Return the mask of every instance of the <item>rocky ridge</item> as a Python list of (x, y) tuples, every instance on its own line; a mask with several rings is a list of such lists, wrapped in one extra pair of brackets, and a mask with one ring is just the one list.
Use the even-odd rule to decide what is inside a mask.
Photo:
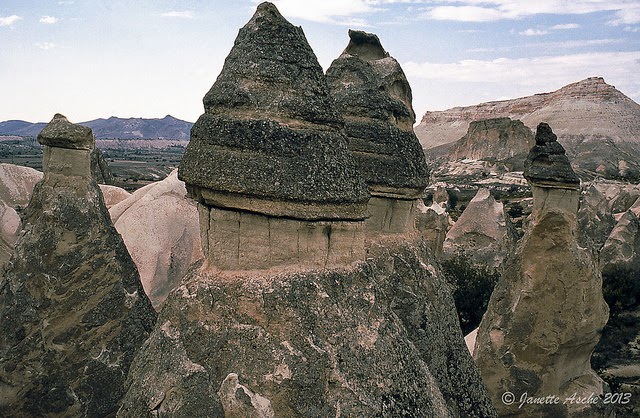
[(483, 103), (473, 106), (455, 108), (443, 111), (425, 113), (415, 131), (424, 149), (428, 150), (436, 147), (454, 143), (464, 136), (471, 122), (490, 118), (507, 117), (520, 120), (532, 130), (539, 122), (546, 122), (553, 126), (561, 144), (565, 147), (580, 175), (590, 177), (597, 175), (615, 178), (619, 177), (634, 178), (640, 174), (640, 161), (637, 157), (640, 153), (640, 106), (636, 103), (599, 77), (592, 77), (566, 86), (556, 91), (516, 99)]

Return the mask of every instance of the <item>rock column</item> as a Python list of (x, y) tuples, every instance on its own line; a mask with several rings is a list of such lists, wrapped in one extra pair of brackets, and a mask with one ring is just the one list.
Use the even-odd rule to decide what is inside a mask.
[(398, 62), (385, 51), (376, 35), (359, 31), (349, 30), (350, 41), (344, 52), (331, 65), (327, 72), (327, 79), (333, 96), (344, 119), (349, 147), (368, 186), (371, 196), (368, 205), (369, 217), (366, 222), (366, 229), (371, 232), (387, 234), (404, 233), (415, 229), (414, 222), (417, 199), (421, 198), (428, 181), (428, 172), (423, 151), (413, 131), (415, 116), (411, 103), (412, 99), (410, 86)]
[(342, 133), (343, 121), (334, 107), (321, 69), (301, 30), (287, 22), (272, 5), (264, 4), (241, 31), (217, 80), (204, 99), (205, 112), (194, 125), (190, 142), (179, 169), (179, 178), (185, 182), (190, 196), (198, 201), (203, 249), (206, 259), (205, 268), (224, 270), (261, 270), (273, 268), (317, 268), (347, 266), (364, 258), (363, 226), (369, 195)]
[[(517, 416), (563, 416), (578, 414), (597, 414), (589, 403), (575, 401), (603, 394), (603, 383), (590, 366), (591, 354), (600, 337), (600, 333), (608, 318), (608, 308), (602, 296), (602, 280), (596, 263), (588, 252), (579, 246), (576, 238), (579, 180), (573, 171), (562, 147), (548, 125), (542, 122), (537, 129), (535, 146), (531, 149), (525, 164), (525, 176), (533, 188), (534, 205), (529, 227), (516, 249), (514, 256), (507, 262), (502, 278), (496, 286), (480, 326), (474, 352), (475, 359), (500, 415)], [(543, 403), (539, 399), (551, 399)]]

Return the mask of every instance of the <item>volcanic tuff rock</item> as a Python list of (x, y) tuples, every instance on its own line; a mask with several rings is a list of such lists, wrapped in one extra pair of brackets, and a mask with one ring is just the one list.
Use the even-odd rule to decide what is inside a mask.
[(344, 119), (349, 148), (353, 152), (360, 170), (366, 181), (373, 196), (385, 196), (407, 198), (421, 197), (428, 181), (428, 174), (423, 152), (413, 130), (415, 115), (411, 103), (411, 88), (398, 62), (385, 51), (376, 35), (350, 29), (349, 33), (350, 43), (340, 57), (333, 61), (327, 72), (327, 78), (331, 92)]
[(423, 236), (433, 254), (437, 257), (441, 256), (443, 252), (443, 246), (447, 233), (451, 226), (452, 221), (446, 209), (446, 203), (442, 204), (433, 201), (432, 206), (426, 206), (422, 200), (418, 200), (417, 209), (415, 219), (415, 227)]
[(461, 139), (457, 141), (449, 154), (449, 159), (462, 159), (466, 158), (477, 159), (506, 160), (520, 154), (526, 154), (535, 143), (532, 131), (520, 121), (507, 118), (496, 118), (470, 122), (467, 133)]
[(446, 257), (453, 257), (461, 253), (465, 254), (473, 263), (491, 268), (499, 268), (502, 264), (506, 255), (513, 241), (508, 229), (503, 204), (495, 200), (488, 189), (482, 187), (475, 195), (451, 229), (447, 233), (443, 245), (443, 252)]
[(204, 98), (205, 112), (194, 125), (191, 139), (179, 168), (179, 178), (185, 182), (189, 195), (198, 201), (203, 245), (208, 267), (229, 270), (250, 270), (293, 265), (314, 268), (350, 264), (363, 258), (363, 227), (369, 194), (342, 132), (343, 121), (333, 104), (322, 70), (301, 29), (287, 22), (271, 3), (262, 3), (250, 21), (241, 29), (219, 77)]
[(409, 244), (372, 246), (369, 261), (348, 272), (337, 270), (274, 275), (244, 274), (235, 277), (192, 271), (166, 301), (154, 331), (132, 366), (129, 378), (130, 387), (118, 416), (123, 417), (169, 416), (176, 417), (231, 415), (231, 405), (245, 404), (243, 408), (253, 408), (256, 417), (258, 406), (278, 417), (372, 416), (487, 417), (496, 416), (464, 343), (447, 285), (425, 246), (410, 240)]
[(271, 3), (262, 3), (252, 18), (241, 30), (218, 78), (204, 98), (205, 113), (198, 119), (191, 132), (191, 140), (180, 165), (179, 176), (186, 184), (191, 196), (211, 206), (246, 210), (273, 216), (283, 216), (309, 220), (332, 219), (364, 220), (368, 192), (342, 134), (343, 120), (333, 105), (322, 70), (301, 29), (288, 23)]
[(413, 130), (415, 115), (411, 103), (411, 88), (398, 62), (385, 51), (376, 35), (359, 31), (349, 30), (350, 41), (344, 52), (330, 65), (326, 76), (333, 96), (344, 119), (349, 148), (353, 154), (372, 195), (368, 205), (370, 215), (365, 225), (370, 232), (389, 233), (403, 233), (414, 229), (414, 218), (417, 199), (423, 195), (428, 181), (428, 172), (423, 152)]
[(137, 267), (146, 293), (157, 311), (170, 291), (178, 285), (192, 263), (203, 257), (201, 246), (198, 212), (195, 201), (187, 198), (185, 186), (177, 177), (176, 169), (166, 179), (141, 188), (109, 210), (113, 223), (123, 239), (131, 256)]
[[(531, 397), (557, 396), (564, 400), (575, 393), (579, 398), (602, 395), (603, 382), (590, 367), (591, 355), (608, 317), (608, 308), (602, 296), (602, 279), (596, 262), (588, 251), (579, 246), (576, 237), (579, 186), (570, 187), (566, 180), (574, 177), (566, 169), (567, 162), (562, 159), (548, 158), (549, 167), (542, 171), (535, 170), (541, 150), (533, 148), (529, 157), (532, 169), (525, 174), (531, 183), (534, 203), (529, 226), (516, 248), (514, 254), (506, 263), (504, 272), (493, 292), (486, 312), (479, 327), (474, 353), (474, 357), (499, 414), (514, 416), (564, 416), (581, 413), (601, 416), (588, 405), (569, 403), (518, 406), (519, 401), (507, 406), (502, 396), (507, 391), (513, 393), (518, 401), (524, 393)], [(547, 146), (552, 155), (561, 155), (558, 150)], [(563, 175), (546, 175), (555, 172)]]
[[(48, 158), (44, 179), (37, 184), (24, 215), (24, 232), (17, 242), (13, 259), (0, 285), (0, 383), (3, 395), (0, 399), (0, 415), (7, 416), (105, 416), (115, 413), (124, 390), (124, 381), (135, 352), (146, 338), (155, 320), (155, 314), (142, 288), (137, 271), (120, 237), (111, 222), (98, 186), (90, 176), (89, 157), (93, 136), (57, 115), (41, 141), (52, 145), (46, 145), (45, 154)], [(61, 162), (57, 158), (69, 156), (58, 151), (82, 151)]]
[(583, 247), (592, 249), (597, 253), (601, 249), (615, 225), (616, 221), (609, 206), (608, 201), (605, 195), (601, 193), (596, 183), (589, 183), (581, 193), (578, 215), (578, 241)]
[(633, 177), (640, 173), (640, 124), (640, 106), (600, 78), (593, 77), (566, 86), (556, 91), (512, 100), (489, 102), (467, 107), (459, 107), (439, 112), (427, 112), (415, 130), (423, 148), (428, 149), (445, 144), (450, 144), (460, 139), (466, 132), (470, 122), (490, 118), (507, 117), (520, 120), (532, 130), (539, 123), (545, 121), (553, 127), (561, 142), (580, 171), (591, 176), (595, 174), (610, 177), (629, 176)]
[(580, 180), (575, 174), (566, 155), (564, 148), (557, 141), (557, 137), (548, 124), (542, 122), (537, 127), (535, 139), (536, 143), (527, 156), (524, 169), (524, 177), (531, 183), (542, 186), (548, 184), (555, 188), (562, 188), (562, 187), (574, 189), (580, 184)]

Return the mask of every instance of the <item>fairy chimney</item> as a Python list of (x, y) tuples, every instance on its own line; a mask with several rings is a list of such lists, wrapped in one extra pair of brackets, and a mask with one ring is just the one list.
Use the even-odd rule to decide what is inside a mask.
[(422, 197), (428, 181), (428, 172), (423, 151), (413, 130), (415, 120), (410, 86), (399, 64), (383, 47), (375, 34), (349, 30), (350, 41), (346, 49), (331, 65), (327, 72), (327, 78), (332, 94), (344, 119), (349, 148), (353, 154), (369, 188), (371, 195), (368, 208), (370, 217), (366, 223), (366, 230), (383, 233), (402, 233), (414, 229), (414, 214), (418, 198)]
[(343, 120), (334, 107), (322, 70), (301, 29), (288, 23), (271, 3), (263, 3), (249, 22), (241, 29), (219, 77), (204, 98), (205, 111), (192, 128), (191, 139), (179, 168), (179, 178), (185, 182), (189, 195), (198, 201), (203, 249), (207, 262), (206, 267), (223, 270), (251, 270), (292, 265), (315, 268), (348, 265), (363, 258), (363, 226), (369, 194), (342, 132)]
[[(474, 357), (499, 415), (520, 416), (603, 416), (601, 411), (594, 411), (598, 406), (583, 402), (563, 402), (571, 397), (585, 399), (603, 394), (603, 382), (591, 368), (590, 359), (608, 317), (608, 308), (602, 295), (602, 279), (596, 262), (590, 253), (579, 245), (576, 237), (579, 190), (579, 180), (573, 171), (564, 150), (547, 124), (541, 123), (536, 132), (536, 144), (530, 151), (525, 166), (525, 175), (533, 190), (534, 206), (527, 231), (517, 246), (514, 254), (506, 263), (505, 270), (492, 295), (486, 312), (480, 325), (475, 346)], [(521, 404), (521, 400), (549, 397), (557, 397), (561, 402), (527, 403)]]

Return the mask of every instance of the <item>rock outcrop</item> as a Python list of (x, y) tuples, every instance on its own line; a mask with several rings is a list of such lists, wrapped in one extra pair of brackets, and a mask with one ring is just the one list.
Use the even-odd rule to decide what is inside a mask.
[(446, 204), (441, 204), (434, 201), (430, 206), (426, 206), (422, 200), (418, 200), (415, 222), (416, 229), (421, 233), (435, 257), (440, 257), (443, 253), (443, 245), (452, 222), (446, 208)]
[[(331, 416), (496, 416), (464, 344), (447, 285), (417, 233), (385, 236), (386, 241), (369, 241), (365, 259), (364, 233), (352, 234), (347, 242), (339, 221), (359, 228), (364, 222), (360, 215), (367, 207), (359, 201), (366, 183), (353, 180), (346, 141), (331, 127), (310, 126), (308, 119), (284, 119), (268, 99), (264, 108), (253, 109), (252, 117), (279, 134), (277, 143), (294, 146), (302, 136), (315, 137), (320, 149), (333, 140), (333, 163), (348, 162), (346, 167), (335, 166), (336, 178), (314, 178), (328, 174), (322, 166), (330, 161), (319, 157), (314, 142), (304, 142), (293, 160), (310, 169), (308, 177), (287, 177), (291, 172), (273, 174), (283, 188), (274, 193), (254, 177), (215, 179), (230, 172), (226, 160), (218, 161), (233, 150), (218, 145), (228, 131), (207, 131), (210, 139), (199, 138), (207, 120), (227, 126), (248, 124), (237, 105), (264, 104), (260, 101), (239, 102), (242, 97), (278, 98), (278, 103), (290, 103), (283, 111), (291, 112), (302, 91), (309, 106), (297, 111), (302, 116), (313, 110), (312, 104), (331, 104), (320, 80), (314, 89), (305, 88), (323, 77), (300, 30), (289, 24), (271, 3), (262, 3), (248, 24), (242, 29), (221, 76), (205, 99), (229, 101), (199, 120), (192, 131), (201, 157), (193, 154), (180, 165), (188, 191), (199, 201), (204, 262), (194, 267), (166, 300), (154, 330), (130, 370), (128, 391), (118, 417), (170, 416), (175, 417), (206, 416), (318, 417)], [(263, 153), (264, 137), (249, 129), (234, 140), (245, 148), (244, 157), (279, 161), (288, 148), (280, 148), (276, 154)], [(316, 263), (300, 250), (317, 239), (331, 239), (329, 250), (342, 254), (340, 263)], [(220, 261), (220, 254), (250, 251), (243, 263)], [(232, 90), (242, 87), (243, 97), (225, 96), (216, 90), (221, 79)], [(328, 193), (350, 191), (345, 202), (328, 202)], [(240, 189), (261, 195), (247, 200), (229, 186), (248, 184)], [(325, 249), (317, 243), (305, 250), (326, 257)], [(243, 221), (250, 222), (239, 239), (233, 240)], [(285, 80), (285, 84), (271, 84), (270, 92), (261, 91), (272, 80)], [(230, 199), (219, 199), (223, 185)], [(270, 227), (268, 236), (261, 236), (264, 224)], [(248, 53), (246, 62), (240, 59), (239, 51)], [(205, 175), (199, 180), (194, 165)], [(312, 214), (324, 214), (326, 218), (320, 221)], [(235, 206), (219, 208), (221, 201)], [(245, 80), (243, 73), (246, 68), (252, 69)], [(318, 115), (332, 114), (330, 107)], [(334, 181), (342, 185), (323, 188)], [(214, 250), (211, 238), (219, 239)], [(223, 119), (231, 114), (239, 119)], [(289, 84), (296, 74), (296, 85)]]
[(143, 187), (110, 209), (111, 218), (116, 228), (121, 235), (128, 250), (139, 271), (142, 284), (154, 307), (158, 310), (169, 293), (178, 285), (192, 263), (203, 257), (200, 238), (200, 230), (196, 203), (187, 197), (185, 186), (177, 177), (177, 170), (174, 170), (166, 179)]
[(453, 257), (459, 254), (464, 254), (472, 263), (482, 266), (495, 269), (500, 268), (513, 241), (508, 227), (503, 205), (495, 200), (488, 189), (482, 187), (475, 195), (453, 226), (447, 233), (443, 245), (443, 253), (445, 257)]
[(422, 197), (428, 182), (428, 172), (423, 152), (412, 127), (415, 120), (410, 86), (398, 62), (385, 51), (376, 35), (360, 31), (349, 30), (350, 42), (340, 57), (333, 61), (326, 74), (331, 92), (344, 119), (348, 145), (369, 188), (371, 195), (368, 206), (370, 216), (366, 223), (366, 229), (371, 232), (386, 233), (404, 233), (414, 228), (413, 221), (418, 198)]
[(17, 242), (14, 255), (0, 286), (0, 414), (4, 416), (107, 416), (115, 414), (124, 391), (124, 383), (131, 361), (154, 324), (155, 313), (141, 286), (137, 271), (120, 237), (111, 222), (100, 191), (90, 172), (90, 154), (94, 141), (90, 129), (71, 124), (60, 114), (37, 137), (44, 146), (44, 179), (37, 184), (24, 215), (24, 232)]
[(185, 182), (190, 196), (199, 202), (200, 217), (210, 226), (202, 232), (203, 249), (212, 268), (246, 270), (285, 266), (293, 262), (311, 267), (346, 265), (362, 258), (363, 252), (361, 238), (369, 194), (342, 133), (343, 121), (333, 104), (322, 70), (301, 29), (285, 21), (273, 5), (263, 5), (241, 30), (218, 78), (204, 98), (205, 112), (194, 125), (191, 139), (179, 168), (179, 178)]
[(590, 248), (597, 254), (604, 244), (616, 223), (607, 199), (605, 195), (600, 191), (596, 184), (590, 184), (585, 187), (581, 194), (579, 211), (578, 212), (578, 242), (585, 248)]
[(629, 98), (599, 77), (592, 77), (566, 86), (556, 91), (516, 99), (483, 103), (473, 106), (452, 108), (444, 111), (426, 112), (415, 131), (424, 149), (449, 147), (466, 133), (471, 122), (485, 119), (506, 117), (520, 120), (532, 130), (541, 122), (546, 122), (553, 126), (561, 144), (565, 147), (581, 177), (603, 176), (609, 178), (627, 177), (633, 179), (640, 175), (640, 141), (640, 105)]
[(474, 121), (470, 122), (467, 132), (463, 137), (456, 142), (448, 157), (453, 160), (468, 158), (473, 159), (488, 159), (496, 161), (505, 160), (521, 154), (524, 156), (535, 143), (533, 133), (520, 120), (512, 120), (506, 117)]
[[(528, 156), (525, 175), (532, 187), (534, 203), (529, 226), (511, 258), (507, 262), (504, 272), (493, 293), (477, 334), (474, 357), (500, 415), (515, 416), (564, 416), (582, 413), (597, 414), (591, 409), (593, 405), (568, 402), (520, 405), (521, 396), (537, 398), (556, 396), (563, 401), (573, 395), (581, 398), (602, 395), (603, 383), (591, 368), (590, 357), (608, 317), (608, 308), (602, 296), (602, 280), (597, 264), (589, 252), (579, 246), (576, 237), (579, 183), (554, 135), (546, 124), (540, 124), (536, 134), (536, 144)], [(513, 402), (509, 398), (506, 391), (514, 395)]]
[(94, 177), (99, 184), (109, 185), (113, 185), (115, 181), (113, 174), (101, 151), (95, 146), (91, 153), (91, 171)]

